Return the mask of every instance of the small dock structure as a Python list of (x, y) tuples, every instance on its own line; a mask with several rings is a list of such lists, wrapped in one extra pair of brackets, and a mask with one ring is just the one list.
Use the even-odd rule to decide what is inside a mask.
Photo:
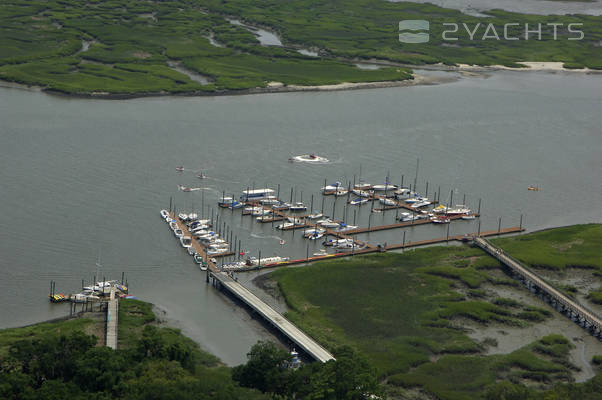
[(108, 302), (106, 318), (106, 346), (112, 348), (113, 350), (117, 349), (117, 342), (118, 336), (117, 332), (118, 326), (118, 319), (119, 299), (115, 295), (115, 288), (112, 286), (111, 291), (110, 298)]

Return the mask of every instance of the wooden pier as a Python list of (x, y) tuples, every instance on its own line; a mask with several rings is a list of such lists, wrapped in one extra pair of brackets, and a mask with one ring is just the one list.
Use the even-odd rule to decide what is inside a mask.
[(528, 288), (544, 294), (555, 309), (567, 314), (569, 318), (573, 319), (581, 326), (597, 337), (602, 337), (602, 319), (594, 311), (590, 310), (575, 300), (562, 293), (549, 284), (541, 277), (532, 271), (517, 260), (507, 254), (487, 240), (481, 237), (475, 237), (473, 243), (505, 265), (521, 279), (525, 282)]
[(113, 286), (111, 289), (110, 299), (108, 302), (106, 313), (106, 335), (105, 346), (109, 347), (114, 350), (118, 349), (117, 348), (117, 342), (118, 336), (117, 332), (118, 324), (118, 315), (119, 301), (115, 294), (115, 289)]
[[(264, 302), (235, 280), (227, 273), (219, 270), (217, 266), (207, 254), (204, 247), (199, 244), (196, 240), (191, 240), (196, 252), (201, 254), (208, 264), (207, 277), (207, 282), (213, 280), (215, 285), (220, 287), (226, 290), (246, 304), (250, 308), (261, 316), (301, 349), (317, 361), (326, 362), (330, 360), (334, 360), (334, 356), (321, 346), (292, 323)], [(186, 235), (190, 235), (186, 226), (172, 213), (169, 214), (177, 221), (179, 227)], [(232, 252), (221, 254), (222, 257), (235, 254)]]

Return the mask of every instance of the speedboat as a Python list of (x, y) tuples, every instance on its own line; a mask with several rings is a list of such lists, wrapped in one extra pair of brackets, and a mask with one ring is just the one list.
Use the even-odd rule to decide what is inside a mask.
[(354, 189), (353, 188), (352, 193), (360, 197), (367, 198), (371, 197), (372, 193), (371, 192), (367, 190), (358, 189)]
[(289, 158), (289, 162), (296, 162), (317, 163), (327, 163), (330, 161), (326, 158), (321, 156), (319, 156), (312, 153), (311, 154), (307, 154), (303, 155), (293, 156)]
[(180, 241), (181, 245), (185, 248), (188, 248), (192, 246), (192, 240), (190, 236), (182, 236), (180, 237)]
[(176, 171), (180, 172), (184, 171), (184, 167), (182, 166), (177, 166), (176, 169)]
[(349, 204), (354, 205), (360, 205), (368, 202), (369, 200), (365, 198), (364, 198), (359, 197), (355, 199), (350, 201)]
[(306, 211), (307, 209), (307, 207), (301, 202), (297, 202), (290, 206), (290, 211), (296, 212), (301, 211)]
[(202, 172), (200, 172), (197, 174), (197, 178), (201, 179), (205, 179), (208, 177)]
[(379, 198), (379, 202), (384, 205), (387, 206), (394, 206), (398, 204), (394, 201), (394, 200), (386, 198)]
[(161, 217), (165, 219), (170, 217), (169, 212), (166, 210), (161, 210), (160, 213)]
[(174, 230), (174, 235), (179, 238), (180, 238), (185, 235), (184, 234), (182, 230), (178, 228)]
[(383, 184), (373, 185), (372, 188), (375, 191), (394, 191), (398, 189), (398, 186), (394, 185), (390, 183), (387, 182)]

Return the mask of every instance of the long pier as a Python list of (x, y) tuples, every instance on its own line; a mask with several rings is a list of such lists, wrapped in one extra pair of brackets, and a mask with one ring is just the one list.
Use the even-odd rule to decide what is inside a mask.
[(524, 280), (528, 287), (542, 292), (549, 297), (550, 301), (555, 308), (566, 313), (571, 319), (576, 318), (576, 321), (595, 336), (601, 337), (602, 333), (602, 319), (594, 311), (590, 310), (578, 302), (562, 293), (549, 284), (542, 278), (512, 257), (506, 254), (500, 249), (487, 240), (481, 237), (475, 237), (473, 243), (505, 265), (509, 268), (523, 280)]
[[(283, 316), (231, 277), (225, 272), (219, 271), (216, 265), (207, 254), (204, 247), (199, 244), (196, 240), (192, 240), (192, 244), (196, 251), (204, 257), (208, 264), (207, 279), (207, 283), (211, 279), (219, 283), (220, 286), (242, 301), (261, 316), (300, 348), (317, 361), (324, 362), (335, 359), (333, 355), (297, 327)], [(169, 214), (177, 221), (179, 227), (186, 235), (190, 235), (186, 225), (180, 222), (173, 213)], [(233, 255), (233, 252), (222, 254), (219, 256), (224, 256)]]
[(117, 344), (118, 312), (119, 302), (115, 295), (115, 289), (113, 286), (111, 289), (110, 299), (108, 303), (106, 314), (106, 335), (105, 346), (109, 347), (114, 350), (117, 349)]
[(218, 272), (214, 264), (210, 264), (210, 276), (218, 281), (222, 287), (249, 306), (283, 334), (317, 361), (324, 362), (335, 359), (333, 355), (315, 341), (283, 316), (256, 296), (242, 285), (233, 279), (225, 272)]

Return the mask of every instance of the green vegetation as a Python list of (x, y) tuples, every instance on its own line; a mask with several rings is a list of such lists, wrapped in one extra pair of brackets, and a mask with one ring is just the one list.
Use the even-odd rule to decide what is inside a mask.
[(532, 267), (556, 270), (563, 270), (567, 268), (581, 268), (592, 269), (599, 273), (602, 272), (602, 254), (600, 250), (602, 246), (602, 224), (589, 224), (587, 225), (578, 225), (547, 230), (527, 235), (522, 235), (492, 240), (492, 242), (520, 261)]
[[(379, 0), (339, 0), (324, 2), (308, 0), (277, 1), (271, 0), (201, 0), (134, 1), (10, 0), (0, 4), (0, 79), (39, 86), (64, 93), (85, 94), (204, 93), (264, 87), (274, 80), (289, 85), (320, 85), (347, 82), (399, 81), (412, 77), (407, 69), (394, 67), (363, 71), (347, 60), (378, 59), (414, 65), (437, 62), (517, 66), (518, 61), (560, 61), (570, 68), (602, 68), (602, 54), (597, 46), (602, 38), (602, 17), (584, 16), (540, 16), (491, 11), (489, 18), (478, 18), (428, 4), (396, 3)], [(430, 42), (421, 44), (404, 44), (399, 42), (398, 22), (407, 19), (424, 19), (430, 21)], [(282, 36), (284, 47), (262, 46), (250, 31), (227, 21), (224, 14), (277, 31)], [(490, 22), (502, 37), (504, 24), (511, 23), (509, 35), (519, 37), (526, 23), (532, 30), (542, 23), (542, 40), (480, 40)], [(167, 61), (177, 61), (209, 79), (210, 83), (202, 84), (169, 66)], [(443, 41), (442, 34), (446, 23), (458, 23), (457, 41)], [(325, 57), (315, 58), (304, 56), (296, 51), (302, 47), (320, 48)], [(585, 32), (584, 40), (567, 40), (576, 34), (568, 32), (568, 23), (584, 24), (574, 28)], [(557, 30), (558, 40), (553, 40), (553, 28), (546, 23), (563, 23)], [(472, 30), (479, 24), (473, 41), (464, 28), (463, 22)], [(224, 47), (214, 46), (208, 38), (214, 39)]]
[[(525, 305), (511, 298), (491, 296), (485, 285), (511, 285), (517, 283), (504, 275), (497, 262), (477, 249), (464, 246), (448, 247), (431, 247), (401, 254), (392, 253), (355, 257), (349, 260), (332, 260), (297, 269), (281, 269), (272, 274), (289, 306), (288, 317), (320, 342), (331, 349), (341, 345), (349, 345), (368, 358), (392, 391), (418, 387), (442, 399), (489, 398), (493, 399), (512, 398), (523, 399), (540, 398), (546, 393), (560, 393), (559, 398), (596, 398), (592, 395), (602, 384), (600, 377), (584, 385), (560, 385), (552, 389), (552, 385), (572, 381), (572, 372), (577, 368), (568, 361), (568, 351), (574, 347), (563, 335), (548, 335), (509, 354), (483, 356), (484, 346), (497, 346), (496, 340), (489, 338), (478, 344), (465, 334), (466, 319), (472, 320), (472, 325), (498, 324), (522, 327), (545, 320), (553, 315), (553, 310)], [(511, 241), (536, 236), (544, 248), (559, 246), (567, 251), (575, 239), (569, 235), (562, 236), (551, 231), (548, 239), (541, 238), (539, 233), (501, 240)], [(600, 239), (594, 231), (600, 227), (588, 226), (570, 231), (581, 232), (585, 254), (574, 249), (565, 262), (574, 264), (589, 257), (588, 239)], [(518, 249), (529, 255), (520, 245), (532, 240), (519, 241), (514, 250), (506, 249), (509, 254)]]
[[(362, 70), (351, 64), (335, 60), (306, 57), (291, 49), (261, 46), (253, 34), (242, 27), (233, 25), (221, 16), (207, 13), (199, 9), (199, 3), (190, 1), (133, 1), (117, 0), (108, 2), (50, 1), (14, 0), (0, 5), (0, 79), (41, 86), (48, 89), (68, 93), (128, 94), (159, 93), (210, 93), (217, 90), (228, 90), (264, 87), (271, 81), (279, 81), (291, 85), (319, 85), (346, 82), (403, 80), (412, 77), (406, 69), (386, 68), (376, 71)], [(206, 75), (212, 82), (204, 85), (171, 68), (166, 63), (171, 60), (181, 62), (193, 71)], [(207, 40), (211, 36), (228, 47), (216, 47)], [(86, 41), (90, 48), (84, 50), (82, 41)]]
[(220, 365), (215, 357), (200, 350), (197, 345), (174, 329), (156, 327), (150, 323), (155, 319), (149, 304), (133, 300), (121, 301), (120, 318), (120, 331), (123, 347), (116, 351), (103, 347), (95, 347), (96, 337), (86, 335), (81, 329), (92, 321), (88, 319), (77, 319), (54, 323), (0, 331), (3, 352), (0, 356), (0, 398), (17, 400), (50, 399), (181, 399), (262, 399), (267, 398), (257, 391), (240, 387), (231, 380), (231, 369)]
[(51, 334), (58, 334), (69, 335), (75, 332), (83, 330), (92, 323), (92, 320), (87, 318), (79, 318), (56, 322), (49, 322), (32, 325), (20, 328), (13, 328), (0, 330), (0, 358), (7, 355), (10, 347), (17, 341), (25, 339), (34, 340), (39, 340)]
[[(420, 64), (441, 62), (447, 64), (462, 63), (484, 65), (500, 64), (515, 67), (517, 61), (560, 61), (572, 68), (588, 67), (602, 69), (602, 55), (597, 46), (602, 37), (602, 18), (590, 16), (546, 16), (511, 13), (499, 10), (487, 11), (489, 17), (483, 18), (469, 16), (458, 11), (425, 4), (406, 2), (388, 2), (380, 0), (338, 0), (323, 2), (308, 0), (275, 1), (271, 0), (231, 0), (224, 2), (217, 0), (206, 0), (208, 9), (227, 14), (241, 16), (248, 22), (271, 27), (282, 35), (287, 42), (300, 45), (318, 47), (337, 57), (371, 59), (384, 59), (411, 64)], [(399, 43), (399, 21), (418, 19), (430, 21), (430, 39), (428, 43), (416, 44)], [(579, 36), (568, 32), (569, 23), (583, 23), (581, 29), (585, 35), (583, 40), (567, 40)], [(542, 25), (541, 40), (536, 40), (531, 33), (531, 40), (523, 40), (526, 23), (531, 31)], [(453, 29), (443, 23), (458, 23), (458, 32), (446, 35), (459, 40), (443, 41), (443, 31)], [(490, 39), (481, 40), (486, 34), (488, 24), (492, 24), (500, 40), (492, 39), (493, 31), (488, 32)], [(508, 37), (522, 38), (518, 40), (504, 40), (504, 25), (508, 23), (517, 24), (508, 26)], [(553, 27), (547, 23), (563, 23), (557, 29), (557, 40), (553, 40)], [(473, 41), (462, 23), (467, 25), (471, 33), (477, 26)]]

